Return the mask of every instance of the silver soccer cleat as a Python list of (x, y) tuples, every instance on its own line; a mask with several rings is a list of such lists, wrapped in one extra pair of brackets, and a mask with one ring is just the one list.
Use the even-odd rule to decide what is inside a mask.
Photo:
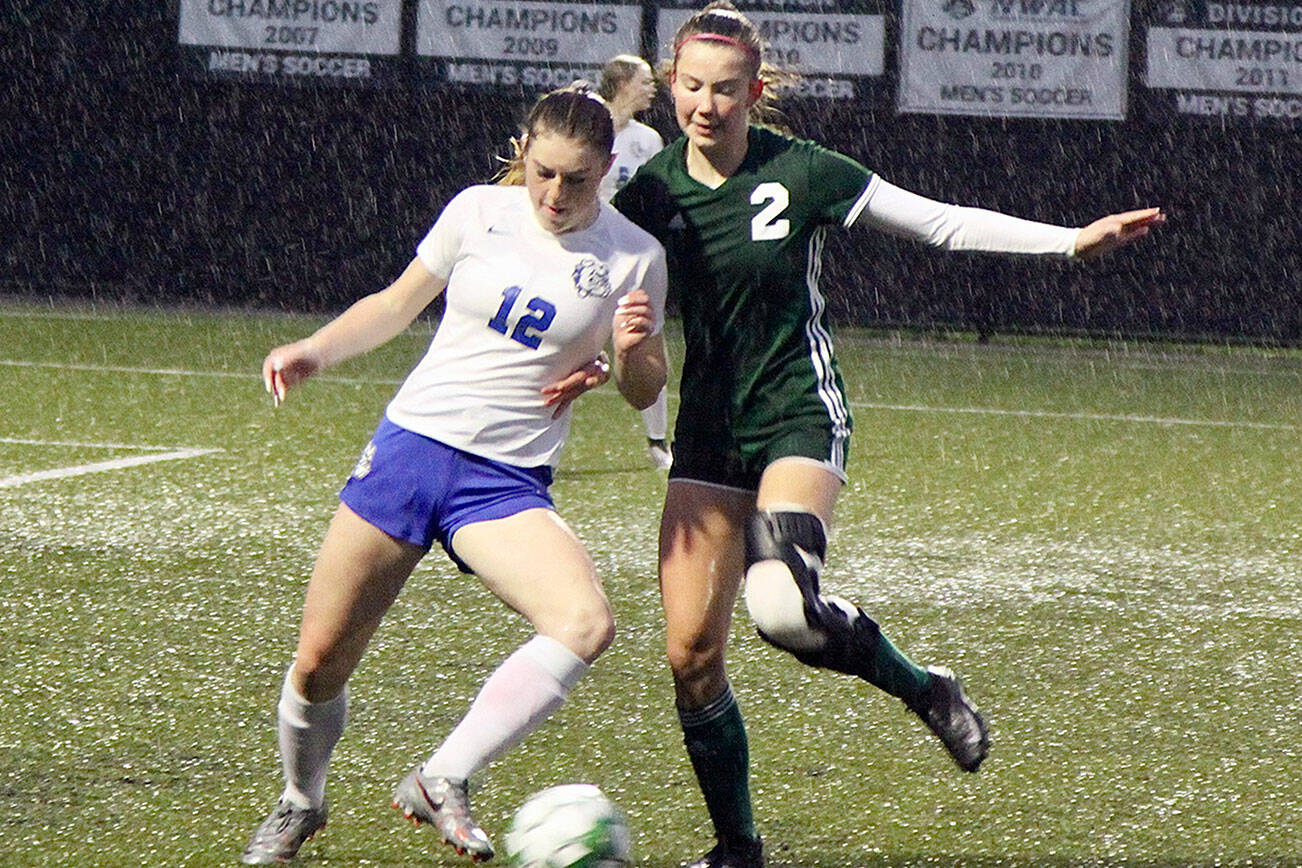
[(399, 784), (394, 793), (393, 805), (415, 824), (427, 823), (438, 829), (444, 840), (461, 855), (468, 855), (475, 861), (486, 861), (493, 856), (494, 850), (487, 836), (470, 813), (467, 782), (426, 776), (421, 773), (421, 766), (417, 764)]
[(254, 832), (241, 857), (242, 863), (250, 865), (282, 864), (294, 858), (303, 844), (326, 825), (327, 809), (324, 804), (317, 808), (299, 808), (281, 798), (273, 810)]

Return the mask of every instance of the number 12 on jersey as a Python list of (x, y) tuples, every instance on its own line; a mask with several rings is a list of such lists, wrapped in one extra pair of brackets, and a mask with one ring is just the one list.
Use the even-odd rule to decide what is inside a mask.
[[(532, 349), (537, 349), (541, 342), (541, 335), (551, 324), (557, 311), (551, 303), (539, 297), (532, 297), (526, 304), (528, 313), (519, 317), (509, 332), (510, 338)], [(495, 315), (488, 323), (489, 328), (507, 336), (512, 311), (522, 291), (522, 287), (512, 286), (502, 291), (503, 299)]]

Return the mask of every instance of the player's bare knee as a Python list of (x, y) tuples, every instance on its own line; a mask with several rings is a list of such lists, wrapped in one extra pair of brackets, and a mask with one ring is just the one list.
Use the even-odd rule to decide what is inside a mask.
[(607, 650), (613, 642), (616, 634), (616, 625), (610, 609), (606, 607), (600, 617), (590, 620), (587, 624), (587, 629), (585, 635), (588, 641), (588, 653), (578, 655), (584, 658), (587, 662), (591, 662)]
[(724, 668), (724, 648), (721, 644), (698, 641), (675, 641), (671, 639), (667, 645), (666, 654), (675, 682), (690, 693), (695, 693), (695, 687), (710, 684), (723, 678)]
[(568, 612), (563, 620), (553, 625), (537, 624), (540, 633), (550, 636), (563, 644), (577, 656), (590, 663), (599, 657), (613, 642), (616, 630), (612, 610), (607, 602), (602, 598), (591, 603), (576, 606)]

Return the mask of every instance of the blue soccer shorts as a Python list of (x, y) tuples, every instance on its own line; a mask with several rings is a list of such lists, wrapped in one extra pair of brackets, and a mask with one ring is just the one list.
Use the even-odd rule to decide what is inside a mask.
[(551, 467), (518, 467), (471, 454), (403, 428), (384, 418), (364, 450), (339, 497), (355, 514), (384, 532), (428, 551), (437, 540), (463, 573), (474, 572), (453, 551), (450, 543), (456, 531), (468, 524), (504, 518), (532, 508), (555, 509), (548, 489), (553, 479)]

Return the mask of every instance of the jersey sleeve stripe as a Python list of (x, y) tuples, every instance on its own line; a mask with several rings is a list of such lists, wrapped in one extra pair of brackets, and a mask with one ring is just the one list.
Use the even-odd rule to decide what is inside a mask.
[(881, 180), (878, 175), (873, 174), (865, 188), (847, 214), (843, 222), (843, 227), (848, 228), (854, 225), (862, 213), (876, 188)]

